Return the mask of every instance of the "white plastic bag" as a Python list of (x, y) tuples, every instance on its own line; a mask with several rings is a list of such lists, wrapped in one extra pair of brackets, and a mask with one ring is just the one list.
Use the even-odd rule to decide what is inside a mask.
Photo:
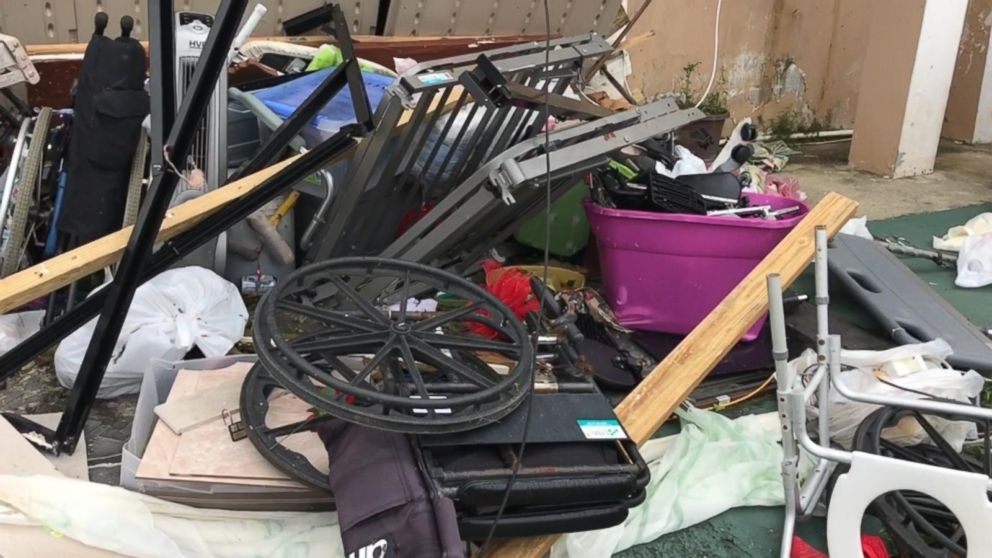
[(966, 238), (977, 235), (992, 233), (992, 213), (982, 213), (966, 222), (964, 225), (951, 227), (943, 237), (933, 237), (933, 249), (940, 250), (959, 252), (963, 246)]
[[(906, 399), (922, 399), (925, 394), (967, 403), (968, 398), (977, 397), (984, 385), (984, 379), (975, 371), (962, 372), (941, 366), (943, 359), (950, 354), (950, 348), (942, 339), (927, 343), (903, 346), (885, 351), (842, 351), (841, 364), (854, 368), (842, 371), (837, 379), (853, 392)], [(829, 404), (829, 418), (831, 441), (849, 449), (858, 426), (880, 406), (848, 400), (831, 386)], [(937, 417), (928, 417), (930, 421), (941, 435), (958, 451), (962, 449), (965, 439), (976, 435), (974, 424), (967, 421), (952, 421)], [(913, 445), (927, 441), (928, 437), (915, 420), (908, 419), (882, 432), (884, 438), (899, 445)], [(816, 353), (810, 349), (789, 364), (799, 373), (807, 369), (810, 364), (816, 362)]]
[(847, 234), (870, 240), (874, 239), (867, 227), (867, 216), (863, 216), (861, 217), (851, 218), (848, 221), (840, 231), (840, 234)]
[[(139, 287), (136, 292), (97, 397), (106, 398), (138, 392), (144, 371), (150, 359), (180, 360), (195, 346), (207, 357), (224, 356), (242, 336), (249, 314), (236, 287), (211, 271), (200, 267), (192, 266), (165, 271)], [(95, 318), (62, 341), (55, 353), (56, 374), (61, 384), (67, 388), (73, 385), (96, 325)]]
[(957, 273), (955, 285), (965, 288), (977, 288), (992, 284), (992, 233), (966, 237), (957, 260)]
[(44, 311), (28, 311), (4, 315), (0, 315), (0, 354), (7, 352), (28, 337), (34, 334), (40, 329), (45, 313)]
[[(554, 545), (550, 558), (608, 558), (615, 553), (706, 520), (734, 507), (745, 506), (778, 506), (783, 504), (784, 494), (781, 473), (782, 450), (779, 443), (781, 428), (776, 413), (746, 416), (733, 420), (710, 411), (679, 411), (683, 429), (679, 435), (647, 441), (639, 451), (649, 466), (651, 474), (645, 502), (631, 510), (623, 524), (599, 530), (568, 534)], [(800, 465), (808, 472), (808, 460)]]

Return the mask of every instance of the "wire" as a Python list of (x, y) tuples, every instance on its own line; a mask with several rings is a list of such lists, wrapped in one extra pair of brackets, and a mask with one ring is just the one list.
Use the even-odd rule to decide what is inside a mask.
[(707, 86), (703, 94), (699, 99), (694, 108), (698, 108), (704, 103), (710, 92), (714, 83), (717, 71), (719, 44), (719, 39), (720, 21), (722, 5), (722, 0), (717, 0), (717, 4), (714, 28), (714, 35), (713, 58), (711, 75)]
[[(531, 367), (530, 386), (527, 396), (523, 431), (519, 449), (499, 507), (479, 553), (479, 558), (485, 558), (494, 536), (498, 525), (506, 509), (513, 485), (516, 481), (526, 450), (532, 414), (536, 375), (536, 351), (535, 353), (535, 365)], [(549, 96), (552, 79), (546, 76), (544, 86), (544, 147), (546, 168), (545, 179), (546, 200), (545, 215), (545, 235), (542, 282), (548, 285), (551, 233), (551, 213), (552, 197), (550, 161), (550, 105)], [(550, 69), (551, 32), (550, 23), (550, 10), (548, 0), (543, 0), (545, 20), (545, 58), (544, 69), (547, 73)], [(544, 314), (545, 297), (541, 296), (541, 314)]]
[(776, 373), (772, 373), (765, 381), (753, 390), (746, 394), (736, 399), (729, 401), (726, 403), (719, 403), (704, 408), (704, 410), (723, 410), (745, 402), (762, 393), (776, 377)]

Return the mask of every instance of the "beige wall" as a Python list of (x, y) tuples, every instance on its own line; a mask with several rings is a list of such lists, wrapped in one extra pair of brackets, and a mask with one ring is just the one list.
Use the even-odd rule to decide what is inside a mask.
[[(766, 124), (786, 113), (794, 123), (809, 125), (815, 121), (829, 128), (849, 128), (853, 121), (868, 22), (864, 0), (724, 0), (721, 21), (717, 87), (727, 94), (733, 118), (760, 117)], [(692, 3), (693, 9), (673, 9), (674, 3), (655, 0), (632, 32), (634, 36), (653, 29), (656, 35), (634, 48), (631, 54), (634, 72), (630, 83), (649, 99), (677, 88), (683, 65), (694, 62), (702, 62), (693, 79), (694, 88), (699, 94), (704, 89), (712, 67), (713, 26), (716, 0), (701, 0)], [(633, 10), (642, 0), (632, 0)]]
[(979, 105), (982, 83), (986, 68), (992, 18), (992, 0), (971, 0), (967, 14), (949, 99), (942, 135), (953, 139), (971, 142), (976, 140), (989, 141), (987, 134), (976, 133), (976, 114)]

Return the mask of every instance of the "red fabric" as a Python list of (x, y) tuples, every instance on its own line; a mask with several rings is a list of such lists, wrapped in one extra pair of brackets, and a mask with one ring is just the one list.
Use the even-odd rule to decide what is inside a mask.
[(410, 210), (402, 216), (396, 235), (398, 237), (404, 233), (418, 221), (426, 215), (435, 206), (429, 203), (425, 203), (417, 210)]
[[(508, 269), (492, 281), (487, 281), (486, 289), (499, 299), (511, 309), (516, 317), (523, 319), (526, 314), (540, 310), (540, 303), (534, 295), (530, 283), (530, 275), (518, 269)], [(478, 335), (491, 339), (498, 336), (498, 332), (485, 325), (474, 322), (469, 322), (470, 331)], [(487, 274), (501, 267), (498, 262), (491, 260), (482, 261), (482, 266)], [(480, 314), (488, 316), (488, 312), (480, 309)]]
[[(861, 535), (861, 541), (864, 558), (889, 558), (888, 550), (884, 542), (880, 537), (872, 535)], [(795, 535), (792, 540), (791, 558), (829, 558), (828, 554), (824, 553), (807, 543), (802, 539)]]

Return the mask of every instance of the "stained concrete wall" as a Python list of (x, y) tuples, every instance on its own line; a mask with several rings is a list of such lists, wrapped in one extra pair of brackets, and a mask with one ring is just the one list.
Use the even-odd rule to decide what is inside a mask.
[[(849, 128), (853, 122), (868, 23), (866, 3), (861, 0), (724, 0), (722, 8), (717, 82), (714, 88), (726, 95), (733, 118), (748, 116), (761, 118), (767, 126), (776, 119), (780, 125), (802, 126), (819, 125), (832, 128)], [(697, 97), (705, 87), (712, 68), (713, 30), (716, 0), (705, 0), (682, 4), (654, 0), (632, 31), (633, 36), (653, 30), (653, 37), (635, 46), (631, 53), (634, 72), (630, 79), (631, 85), (650, 99), (682, 87), (683, 67), (689, 63), (700, 62), (690, 81)], [(631, 0), (630, 12), (641, 4), (643, 0)]]
[(969, 142), (979, 142), (986, 143), (992, 141), (992, 90), (982, 92), (982, 85), (992, 70), (992, 60), (988, 56), (990, 41), (990, 26), (992, 26), (992, 0), (971, 0), (966, 18), (946, 112), (943, 133), (944, 137)]

